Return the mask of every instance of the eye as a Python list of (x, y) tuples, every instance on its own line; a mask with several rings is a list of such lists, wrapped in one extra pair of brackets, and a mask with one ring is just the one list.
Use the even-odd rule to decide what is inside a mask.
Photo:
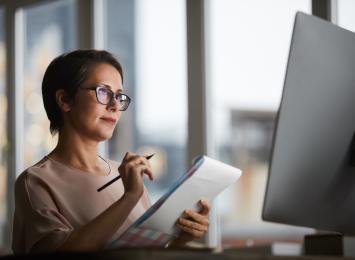
[(107, 95), (108, 95), (110, 91), (106, 88), (104, 87), (99, 87), (98, 90), (98, 94), (100, 95), (104, 95), (102, 96)]
[(104, 87), (98, 87), (97, 90), (97, 95), (98, 101), (102, 104), (108, 104), (110, 101), (112, 97), (112, 90), (111, 92), (108, 88)]

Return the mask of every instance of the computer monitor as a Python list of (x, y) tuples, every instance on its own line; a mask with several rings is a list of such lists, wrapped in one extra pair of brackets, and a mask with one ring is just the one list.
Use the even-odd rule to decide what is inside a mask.
[(297, 13), (295, 21), (281, 104), (277, 115), (269, 173), (262, 215), (263, 220), (313, 228), (320, 230), (333, 231), (351, 235), (355, 234), (355, 172), (354, 153), (355, 145), (354, 141), (355, 123), (355, 34), (316, 17), (302, 13)]

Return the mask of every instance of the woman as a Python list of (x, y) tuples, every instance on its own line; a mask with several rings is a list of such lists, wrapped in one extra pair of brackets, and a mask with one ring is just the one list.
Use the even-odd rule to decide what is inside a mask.
[[(120, 165), (114, 161), (104, 159), (98, 155), (98, 144), (111, 137), (122, 112), (129, 106), (130, 98), (123, 93), (122, 83), (123, 75), (121, 66), (111, 54), (105, 51), (89, 50), (80, 50), (59, 56), (53, 60), (46, 70), (42, 85), (43, 102), (50, 124), (50, 130), (52, 134), (58, 133), (58, 143), (54, 150), (37, 163), (23, 172), (16, 181), (15, 190), (15, 209), (13, 233), (13, 253), (24, 253), (58, 251), (78, 251), (103, 249), (151, 206), (148, 195), (143, 183), (144, 174), (152, 181), (154, 177), (149, 162), (145, 157), (128, 152)], [(172, 244), (181, 245), (194, 238), (202, 237), (208, 229), (208, 219), (209, 205), (207, 201), (201, 201), (201, 212), (186, 210), (177, 221), (177, 226), (182, 230), (181, 234)], [(95, 190), (119, 174), (122, 178), (99, 193)]]

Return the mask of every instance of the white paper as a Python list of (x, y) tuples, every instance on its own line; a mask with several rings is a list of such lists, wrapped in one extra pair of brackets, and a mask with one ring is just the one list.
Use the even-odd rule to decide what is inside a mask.
[(185, 209), (201, 210), (197, 202), (202, 199), (206, 199), (211, 202), (220, 192), (238, 180), (241, 175), (241, 170), (203, 155), (203, 162), (198, 169), (171, 194), (160, 208), (156, 211), (144, 222), (139, 226), (163, 232), (167, 234), (176, 234), (177, 229), (176, 229), (175, 224), (177, 220), (181, 215)]

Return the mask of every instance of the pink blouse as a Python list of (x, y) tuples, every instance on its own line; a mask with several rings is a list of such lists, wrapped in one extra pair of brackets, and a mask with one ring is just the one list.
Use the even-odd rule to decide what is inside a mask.
[[(12, 247), (15, 254), (26, 254), (34, 251), (39, 252), (44, 252), (53, 251), (63, 243), (73, 230), (79, 228), (92, 220), (119, 199), (124, 194), (124, 187), (120, 179), (100, 192), (97, 192), (97, 189), (118, 175), (118, 163), (114, 161), (108, 161), (112, 172), (107, 176), (97, 176), (68, 166), (52, 159), (45, 157), (42, 160), (25, 170), (18, 178), (15, 185), (15, 211), (14, 218)], [(116, 232), (109, 243), (121, 234), (151, 206), (146, 188), (143, 195), (124, 223)], [(35, 250), (31, 249), (35, 246)]]

